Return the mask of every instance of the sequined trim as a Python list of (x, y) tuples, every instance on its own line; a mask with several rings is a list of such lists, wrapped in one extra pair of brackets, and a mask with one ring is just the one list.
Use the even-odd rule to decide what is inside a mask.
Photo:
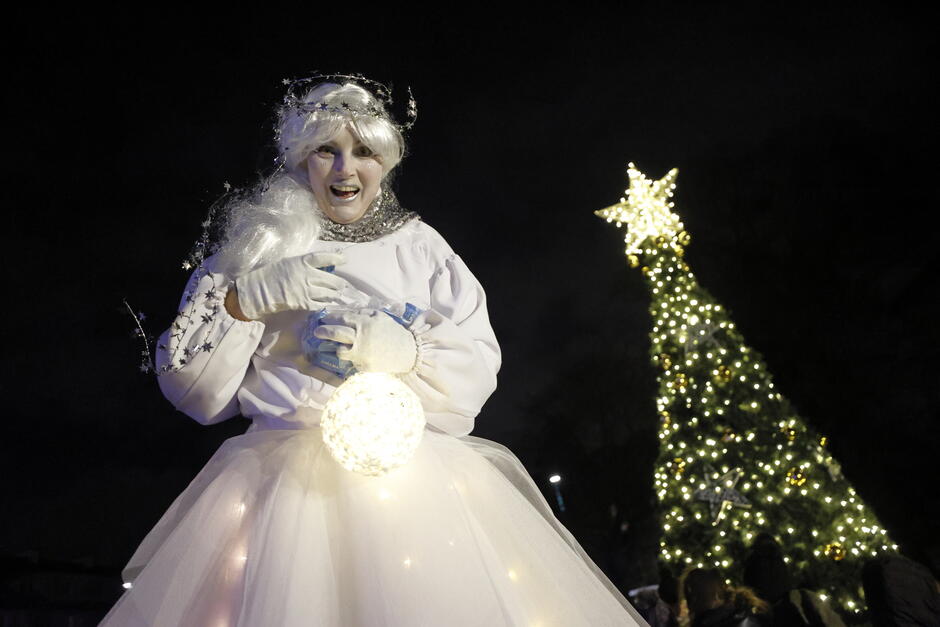
[(335, 223), (320, 211), (321, 225), (321, 231), (318, 239), (326, 241), (355, 242), (369, 242), (395, 231), (411, 219), (419, 217), (417, 213), (405, 209), (401, 207), (393, 191), (386, 189), (382, 189), (370, 208), (359, 220), (348, 224)]

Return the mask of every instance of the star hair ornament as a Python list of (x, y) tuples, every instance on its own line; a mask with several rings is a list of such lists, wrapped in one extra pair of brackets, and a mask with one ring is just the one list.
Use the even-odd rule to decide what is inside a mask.
[[(284, 99), (284, 107), (308, 113), (315, 113), (323, 111), (356, 117), (363, 116), (380, 117), (387, 120), (400, 131), (410, 130), (417, 118), (417, 106), (410, 87), (407, 88), (408, 100), (406, 111), (408, 122), (400, 124), (393, 119), (389, 112), (394, 102), (392, 95), (393, 86), (369, 79), (359, 74), (316, 74), (300, 79), (282, 79), (282, 84), (288, 87)], [(342, 80), (355, 83), (368, 89), (378, 101), (377, 105), (362, 107), (345, 102), (307, 101), (305, 96), (317, 85)]]

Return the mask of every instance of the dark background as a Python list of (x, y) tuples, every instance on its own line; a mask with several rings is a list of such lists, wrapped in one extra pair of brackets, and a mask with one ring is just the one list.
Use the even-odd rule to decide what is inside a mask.
[(4, 399), (0, 552), (10, 564), (21, 558), (55, 569), (78, 563), (100, 574), (113, 601), (120, 593), (119, 571), (149, 529), (225, 438), (244, 432), (243, 418), (205, 428), (172, 409), (150, 376), (138, 372), (140, 347), (121, 299), (148, 314), (147, 330), (156, 335), (170, 323), (188, 273), (180, 269), (210, 203), (230, 184), (249, 185), (272, 164), (272, 114), (282, 95), (281, 79), (320, 72), (357, 72), (378, 80), (413, 89), (420, 113), (396, 182), (399, 199), (443, 234), (483, 283), (504, 359), (499, 388), (478, 418), (474, 434), (499, 441), (517, 453), (550, 498), (547, 475), (559, 471), (568, 508), (562, 518), (623, 589), (656, 581), (652, 473), (657, 450), (654, 373), (648, 359), (648, 296), (637, 271), (626, 267), (621, 232), (591, 214), (623, 195), (628, 160), (655, 179), (678, 166), (677, 209), (693, 238), (686, 257), (702, 284), (727, 306), (750, 345), (762, 352), (780, 390), (829, 440), (843, 471), (907, 555), (940, 572), (938, 473), (938, 284), (936, 158), (935, 36), (927, 16), (893, 6), (738, 8), (659, 3), (600, 13), (568, 6), (566, 12), (438, 16), (402, 9), (379, 16), (361, 6), (323, 5), (247, 15), (22, 13), (7, 26), (22, 39), (5, 42), (11, 114), (7, 119)]

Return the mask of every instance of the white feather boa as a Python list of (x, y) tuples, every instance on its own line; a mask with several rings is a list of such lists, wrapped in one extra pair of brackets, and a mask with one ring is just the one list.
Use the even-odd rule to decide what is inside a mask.
[(222, 241), (214, 259), (214, 270), (220, 271), (231, 277), (236, 278), (256, 268), (278, 260), (308, 252), (310, 243), (318, 237), (321, 230), (319, 212), (315, 197), (310, 189), (300, 184), (289, 175), (280, 171), (267, 180), (267, 185), (260, 185), (249, 193), (236, 197), (223, 208)]

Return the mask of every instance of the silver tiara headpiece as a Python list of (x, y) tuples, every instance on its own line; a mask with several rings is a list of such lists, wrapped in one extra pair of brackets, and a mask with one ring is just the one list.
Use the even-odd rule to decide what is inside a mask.
[[(408, 101), (406, 110), (407, 122), (401, 125), (391, 118), (390, 111), (393, 103), (392, 86), (375, 81), (358, 74), (316, 74), (302, 79), (283, 79), (282, 83), (288, 87), (284, 100), (284, 106), (309, 113), (324, 111), (349, 115), (379, 117), (387, 120), (401, 131), (411, 129), (417, 117), (417, 105), (409, 86), (407, 89)], [(305, 95), (314, 86), (321, 83), (336, 80), (351, 81), (369, 89), (382, 106), (359, 107), (345, 102), (306, 102)]]

